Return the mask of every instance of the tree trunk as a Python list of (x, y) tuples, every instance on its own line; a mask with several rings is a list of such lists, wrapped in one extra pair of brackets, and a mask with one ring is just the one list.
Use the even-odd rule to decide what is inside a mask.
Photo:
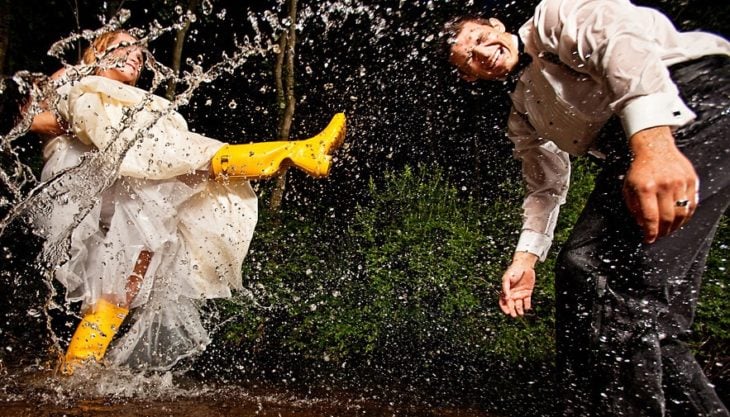
[[(186, 34), (190, 26), (190, 21), (186, 20), (181, 28), (177, 30), (174, 42), (173, 51), (173, 55), (171, 67), (173, 71), (173, 77), (169, 79), (165, 95), (167, 99), (173, 101), (176, 92), (177, 78), (180, 72), (183, 47)], [(200, 0), (189, 0), (187, 10), (193, 12), (197, 9)]]
[[(280, 112), (280, 119), (278, 136), (279, 140), (289, 140), (290, 132), (296, 104), (294, 89), (294, 62), (296, 39), (296, 28), (297, 0), (289, 0), (289, 14), (290, 26), (288, 31), (282, 34), (279, 42), (280, 52), (277, 58), (275, 70), (278, 104)], [(279, 211), (280, 209), (286, 187), (287, 171), (285, 170), (276, 179), (269, 207), (273, 211)]]

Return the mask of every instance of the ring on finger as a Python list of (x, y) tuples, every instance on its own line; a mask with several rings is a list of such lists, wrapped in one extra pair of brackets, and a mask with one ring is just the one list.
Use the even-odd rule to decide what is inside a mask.
[(675, 206), (678, 207), (684, 208), (688, 206), (689, 204), (689, 200), (687, 199), (681, 199), (683, 200), (678, 200), (675, 202)]

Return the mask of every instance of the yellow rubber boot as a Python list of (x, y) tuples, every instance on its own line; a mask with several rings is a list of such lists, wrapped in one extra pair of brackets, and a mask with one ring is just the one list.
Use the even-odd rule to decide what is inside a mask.
[(103, 358), (110, 342), (119, 329), (129, 310), (102, 299), (100, 299), (94, 307), (85, 315), (75, 331), (67, 350), (62, 368), (62, 372), (69, 375), (73, 373), (75, 367), (86, 360), (92, 359), (99, 361)]
[(231, 177), (251, 179), (259, 179), (268, 178), (276, 175), (283, 169), (289, 166), (294, 166), (314, 177), (324, 177), (328, 175), (332, 157), (329, 155), (343, 143), (346, 130), (346, 119), (344, 113), (338, 113), (332, 119), (328, 126), (316, 136), (306, 140), (265, 142), (235, 145), (226, 145), (218, 151), (211, 161), (212, 172), (216, 176)]

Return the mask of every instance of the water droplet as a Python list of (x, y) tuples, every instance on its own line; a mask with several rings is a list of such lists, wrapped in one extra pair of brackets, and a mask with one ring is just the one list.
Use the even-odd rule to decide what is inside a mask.
[(213, 6), (210, 0), (203, 0), (202, 4), (201, 5), (202, 11), (204, 15), (210, 15), (213, 11)]

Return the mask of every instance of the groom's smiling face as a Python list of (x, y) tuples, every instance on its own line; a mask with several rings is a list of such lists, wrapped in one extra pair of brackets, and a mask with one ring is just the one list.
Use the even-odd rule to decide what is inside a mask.
[(450, 62), (456, 66), (466, 80), (473, 81), (477, 79), (491, 80), (504, 78), (516, 65), (518, 60), (518, 48), (512, 34), (505, 31), (505, 27), (499, 20), (491, 18), (488, 24), (482, 21), (470, 20), (462, 23), (451, 47)]

